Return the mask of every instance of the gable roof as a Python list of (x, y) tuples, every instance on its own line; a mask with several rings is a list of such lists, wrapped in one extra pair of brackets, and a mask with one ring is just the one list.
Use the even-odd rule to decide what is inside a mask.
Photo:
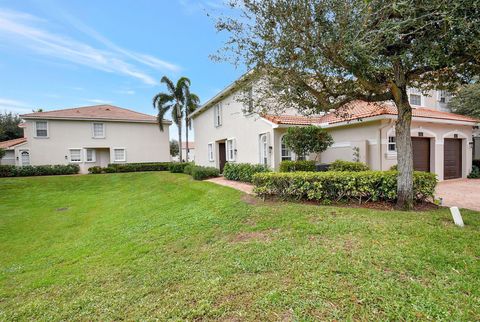
[[(269, 121), (276, 124), (293, 125), (308, 125), (312, 124), (329, 125), (357, 120), (361, 120), (377, 116), (394, 116), (398, 115), (397, 109), (394, 105), (386, 103), (371, 103), (363, 101), (354, 101), (334, 112), (321, 116), (302, 116), (280, 115), (264, 115), (263, 117)], [(449, 121), (455, 121), (475, 124), (480, 122), (480, 120), (466, 116), (424, 108), (414, 108), (412, 111), (413, 120), (420, 118), (425, 118)]]
[[(94, 106), (89, 106), (65, 109), (32, 113), (20, 115), (23, 119), (58, 119), (93, 120), (117, 121), (130, 122), (157, 123), (157, 117), (152, 115), (146, 114), (123, 108), (111, 105), (96, 105)], [(167, 120), (163, 120), (163, 123), (167, 124), (171, 124), (171, 122)]]
[(6, 149), (11, 148), (15, 146), (23, 143), (27, 141), (27, 139), (25, 138), (16, 138), (18, 139), (14, 139), (6, 141), (1, 141), (0, 144), (0, 148)]

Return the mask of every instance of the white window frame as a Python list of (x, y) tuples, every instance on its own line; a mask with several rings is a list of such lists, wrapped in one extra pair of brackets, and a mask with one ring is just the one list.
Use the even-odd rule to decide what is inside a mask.
[(226, 152), (226, 161), (232, 162), (236, 161), (235, 140), (235, 138), (229, 138), (231, 139), (227, 139), (225, 144)]
[[(70, 163), (81, 163), (82, 161), (82, 149), (80, 148), (69, 148), (69, 153), (68, 158)], [(78, 150), (79, 152), (79, 160), (72, 160), (72, 153), (70, 153), (74, 150)]]
[(292, 150), (285, 146), (285, 150), (288, 150), (290, 155), (288, 156), (284, 156), (283, 153), (284, 150), (283, 145), (283, 141), (286, 134), (282, 134), (280, 138), (280, 149), (279, 147), (280, 153), (280, 161), (293, 161), (294, 159), (294, 153)]
[(260, 134), (259, 138), (260, 150), (260, 164), (267, 166), (269, 165), (269, 157), (268, 155), (269, 151), (268, 134), (266, 133), (262, 133), (264, 134)]
[(215, 143), (211, 142), (210, 143), (209, 142), (207, 146), (208, 160), (211, 162), (215, 161), (214, 160), (214, 144)]
[[(49, 122), (45, 120), (37, 120), (39, 121), (35, 121), (35, 138), (46, 139), (44, 138), (49, 138)], [(46, 125), (46, 135), (44, 136), (38, 136), (38, 123), (45, 123)], [(43, 128), (42, 130), (44, 130)]]
[[(422, 106), (422, 94), (416, 93), (410, 93), (409, 96), (409, 103), (412, 105), (418, 106)], [(420, 101), (418, 104), (412, 102), (412, 96), (418, 96)]]
[(219, 103), (214, 106), (214, 125), (215, 127), (219, 127), (221, 126), (223, 122), (222, 111), (222, 105)]
[[(92, 138), (98, 139), (102, 139), (106, 137), (105, 132), (105, 123), (101, 122), (92, 122)], [(102, 129), (103, 135), (99, 136), (96, 136), (95, 133), (95, 126), (96, 124), (100, 124), (102, 125)]]
[(447, 102), (447, 91), (445, 90), (439, 90), (438, 93), (438, 101), (443, 104), (446, 104)]
[[(113, 148), (113, 161), (116, 162), (126, 162), (127, 158), (126, 153), (126, 149), (122, 147), (115, 147), (117, 148)], [(116, 158), (115, 151), (117, 150), (123, 150), (124, 152), (124, 158), (120, 160), (117, 160)]]
[[(85, 148), (85, 162), (88, 163), (92, 163), (96, 162), (96, 150), (92, 148)], [(88, 152), (89, 150), (92, 151), (92, 160), (88, 160)]]
[[(20, 166), (27, 166), (31, 165), (30, 152), (29, 150), (19, 150), (19, 160)], [(23, 164), (23, 160), (22, 155), (25, 151), (28, 155), (28, 164)]]
[[(389, 135), (387, 139), (387, 149), (388, 153), (395, 153), (397, 152), (396, 143), (396, 137), (392, 135)], [(395, 147), (393, 148), (395, 149), (390, 149), (391, 146)]]

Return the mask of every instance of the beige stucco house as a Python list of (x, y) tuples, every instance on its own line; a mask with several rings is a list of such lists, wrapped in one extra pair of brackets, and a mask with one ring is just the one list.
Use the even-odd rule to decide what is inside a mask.
[[(343, 108), (348, 109), (348, 117), (341, 117), (334, 113), (330, 113), (309, 117), (299, 115), (296, 111), (288, 110), (282, 115), (260, 115), (245, 107), (245, 103), (239, 100), (240, 82), (235, 82), (207, 102), (199, 109), (191, 115), (195, 132), (196, 154), (195, 162), (200, 165), (211, 166), (223, 169), (225, 162), (243, 162), (255, 164), (264, 164), (277, 170), (281, 161), (294, 159), (294, 155), (283, 143), (283, 136), (289, 127), (313, 124), (325, 128), (332, 136), (335, 143), (326, 151), (318, 156), (309, 156), (321, 163), (329, 163), (338, 159), (347, 160), (358, 160), (367, 164), (374, 170), (387, 170), (396, 163), (395, 124), (397, 113), (396, 108), (390, 103), (373, 104), (360, 101), (354, 102)], [(435, 91), (423, 94), (410, 89), (411, 101), (414, 108), (411, 132), (414, 152), (414, 169), (433, 172), (438, 175), (439, 180), (466, 177), (471, 170), (472, 158), (472, 132), (479, 120), (447, 112), (445, 103), (449, 96)], [(434, 105), (431, 109), (421, 105), (426, 103)]]
[(9, 145), (6, 155), (1, 164), (10, 163), (18, 166), (31, 165), (49, 165), (74, 163), (79, 165), (82, 173), (88, 172), (88, 168), (95, 166), (105, 167), (110, 163), (158, 162), (170, 161), (169, 142), (169, 127), (172, 122), (164, 120), (164, 132), (160, 130), (155, 116), (149, 115), (110, 105), (99, 105), (27, 114), (22, 115), (25, 138), (19, 139), (15, 142), (2, 142), (5, 146)]

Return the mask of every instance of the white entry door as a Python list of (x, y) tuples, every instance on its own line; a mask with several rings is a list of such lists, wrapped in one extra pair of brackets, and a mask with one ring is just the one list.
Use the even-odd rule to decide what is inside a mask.
[(22, 166), (26, 166), (30, 165), (30, 156), (28, 151), (22, 151), (21, 154), (21, 164)]

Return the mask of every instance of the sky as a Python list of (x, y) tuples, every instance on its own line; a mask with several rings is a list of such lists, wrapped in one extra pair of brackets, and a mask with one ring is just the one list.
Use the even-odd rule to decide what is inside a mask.
[[(227, 35), (216, 32), (213, 17), (220, 15), (224, 9), (222, 0), (67, 0), (0, 0), (0, 112), (28, 113), (35, 109), (51, 110), (101, 104), (110, 104), (149, 114), (155, 114), (152, 104), (152, 96), (166, 90), (160, 79), (165, 75), (175, 81), (184, 75), (192, 80), (191, 91), (199, 96), (202, 102), (206, 101), (245, 72), (245, 68), (233, 66), (226, 62), (214, 62), (209, 57), (222, 47)], [(170, 127), (171, 138), (177, 138), (176, 127)]]

